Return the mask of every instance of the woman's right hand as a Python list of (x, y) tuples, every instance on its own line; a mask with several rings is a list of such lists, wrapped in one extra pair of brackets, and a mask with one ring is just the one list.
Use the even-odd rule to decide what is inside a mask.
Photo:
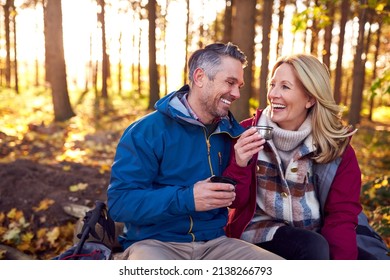
[(243, 167), (247, 166), (252, 156), (262, 150), (264, 146), (263, 146), (266, 141), (261, 136), (254, 127), (251, 127), (245, 131), (239, 138), (234, 146), (236, 162), (238, 166)]

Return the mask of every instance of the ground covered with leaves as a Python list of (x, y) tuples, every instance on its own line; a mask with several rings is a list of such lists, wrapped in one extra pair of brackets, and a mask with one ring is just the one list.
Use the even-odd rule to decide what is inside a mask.
[[(133, 98), (121, 98), (112, 102), (111, 107), (103, 109), (87, 99), (80, 105), (74, 106), (77, 116), (64, 123), (52, 123), (52, 111), (50, 95), (45, 91), (26, 92), (21, 95), (4, 92), (0, 98), (0, 259), (49, 259), (55, 257), (73, 244), (74, 226), (78, 219), (68, 208), (76, 205), (86, 207), (93, 207), (96, 200), (105, 200), (110, 173), (110, 169), (118, 140), (123, 131), (131, 122), (147, 113), (142, 107), (142, 102)], [(353, 141), (359, 160), (363, 175), (362, 202), (373, 225), (390, 245), (390, 188), (389, 184), (390, 156), (390, 124), (364, 121)]]
[(23, 160), (19, 159), (13, 162), (0, 164), (0, 187), (1, 191), (0, 214), (0, 222), (3, 226), (2, 242), (14, 246), (23, 252), (34, 255), (44, 255), (51, 251), (55, 254), (65, 246), (69, 245), (73, 235), (73, 225), (78, 219), (66, 213), (65, 208), (77, 204), (92, 207), (96, 199), (105, 200), (105, 193), (108, 183), (108, 172), (100, 173), (98, 169), (74, 163), (64, 162), (52, 165), (40, 164), (30, 160)]

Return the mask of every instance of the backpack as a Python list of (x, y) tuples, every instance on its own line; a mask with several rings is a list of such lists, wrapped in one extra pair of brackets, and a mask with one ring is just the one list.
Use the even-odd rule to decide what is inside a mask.
[[(79, 242), (64, 252), (52, 259), (55, 260), (107, 260), (112, 259), (112, 249), (109, 245), (113, 244), (115, 237), (115, 224), (108, 214), (107, 205), (101, 201), (95, 201), (95, 208), (87, 212), (83, 220), (84, 223), (80, 233), (77, 236)], [(97, 228), (101, 235), (100, 237), (97, 232)], [(108, 241), (104, 238), (108, 236)]]
[[(386, 244), (380, 236), (375, 231), (370, 225), (367, 217), (363, 211), (361, 211), (358, 216), (358, 224), (356, 228), (357, 244), (358, 248), (360, 248), (368, 252), (374, 256), (379, 260), (390, 260), (390, 251)], [(323, 216), (324, 210), (324, 206), (332, 183), (339, 165), (341, 161), (341, 158), (339, 158), (327, 164), (314, 164), (313, 169), (315, 176), (315, 186), (316, 192), (320, 202), (321, 208), (321, 216)]]

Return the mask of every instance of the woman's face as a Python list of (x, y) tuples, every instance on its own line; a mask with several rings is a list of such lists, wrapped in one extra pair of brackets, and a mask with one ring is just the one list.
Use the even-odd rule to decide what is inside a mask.
[(309, 97), (301, 83), (296, 76), (293, 66), (287, 63), (282, 63), (275, 71), (271, 79), (267, 96), (271, 106), (271, 120), (283, 129), (296, 131), (305, 120), (309, 109), (314, 103), (314, 98)]

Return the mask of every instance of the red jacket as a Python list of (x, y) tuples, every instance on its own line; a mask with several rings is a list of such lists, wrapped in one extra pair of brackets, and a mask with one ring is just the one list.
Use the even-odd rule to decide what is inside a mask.
[[(355, 153), (352, 147), (348, 145), (345, 151), (332, 183), (324, 208), (323, 225), (321, 229), (321, 233), (329, 243), (331, 259), (357, 259), (357, 251), (356, 234), (355, 230), (358, 220), (357, 216), (361, 212), (362, 208), (360, 203), (361, 177), (361, 173)], [(229, 167), (224, 171), (224, 175), (235, 179), (238, 183), (236, 187), (236, 198), (230, 208), (228, 223), (226, 227), (226, 234), (230, 237), (239, 238), (252, 218), (254, 214), (256, 206), (256, 168), (257, 154), (255, 154), (247, 167), (239, 167), (235, 161), (235, 153), (232, 152)], [(241, 125), (246, 128), (257, 123), (262, 111), (259, 109), (254, 117), (241, 122)]]

